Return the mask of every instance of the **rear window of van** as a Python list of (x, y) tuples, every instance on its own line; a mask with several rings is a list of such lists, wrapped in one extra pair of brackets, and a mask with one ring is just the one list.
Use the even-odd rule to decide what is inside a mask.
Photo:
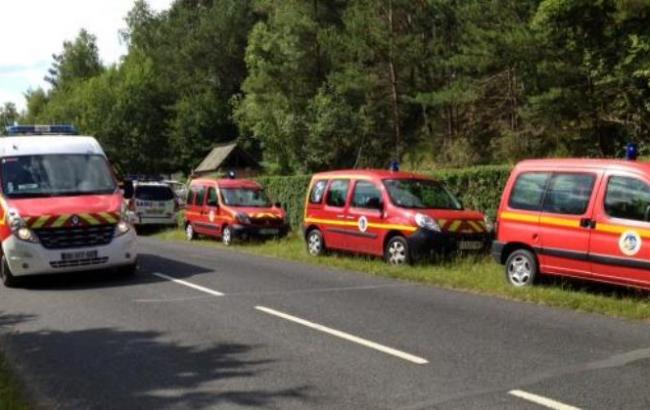
[(135, 190), (135, 198), (140, 200), (157, 201), (166, 201), (174, 199), (174, 194), (171, 188), (163, 186), (138, 186)]
[(550, 172), (527, 172), (519, 175), (512, 190), (508, 204), (510, 208), (522, 210), (535, 211), (540, 210), (546, 187), (551, 176)]

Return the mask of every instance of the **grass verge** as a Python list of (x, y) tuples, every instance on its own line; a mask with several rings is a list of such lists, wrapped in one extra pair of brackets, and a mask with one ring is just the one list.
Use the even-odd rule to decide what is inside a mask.
[(0, 358), (0, 409), (5, 410), (26, 410), (30, 408), (25, 398), (24, 393), (18, 382), (15, 379), (9, 367), (7, 362), (4, 358)]
[[(631, 289), (556, 278), (544, 278), (541, 284), (530, 288), (520, 289), (514, 288), (506, 283), (503, 268), (487, 256), (458, 258), (452, 261), (430, 264), (397, 267), (389, 265), (378, 259), (346, 255), (335, 255), (316, 258), (307, 255), (303, 241), (299, 236), (294, 234), (284, 239), (257, 243), (249, 243), (234, 245), (232, 249), (242, 252), (347, 270), (352, 270), (374, 275), (428, 284), (440, 287), (460, 290), (545, 305), (638, 320), (650, 320), (650, 299), (647, 292)], [(185, 241), (184, 233), (179, 230), (171, 230), (153, 234), (152, 237), (169, 241)], [(198, 246), (223, 247), (218, 241), (202, 239), (195, 242)]]

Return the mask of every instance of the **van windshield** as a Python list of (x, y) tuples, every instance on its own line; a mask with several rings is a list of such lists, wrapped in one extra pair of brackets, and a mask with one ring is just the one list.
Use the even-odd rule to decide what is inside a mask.
[(147, 201), (168, 201), (174, 199), (174, 194), (171, 188), (166, 186), (145, 185), (143, 186), (138, 186), (136, 187), (134, 195), (136, 199)]
[(463, 209), (461, 203), (441, 184), (433, 180), (403, 179), (394, 179), (392, 180), (385, 180), (384, 183), (388, 191), (391, 200), (394, 205), (402, 208), (417, 209), (438, 209), (459, 210)]
[(271, 205), (269, 200), (263, 190), (251, 188), (222, 188), (221, 191), (223, 201), (225, 205), (240, 207), (270, 207)]
[(38, 155), (7, 157), (1, 160), (1, 166), (2, 192), (9, 198), (28, 198), (62, 196), (110, 194), (116, 192), (117, 186), (105, 157), (98, 155), (74, 154), (53, 154), (51, 155)]

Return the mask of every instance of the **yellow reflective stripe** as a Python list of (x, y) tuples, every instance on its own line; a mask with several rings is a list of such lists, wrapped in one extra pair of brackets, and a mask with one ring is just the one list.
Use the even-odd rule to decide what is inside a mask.
[(60, 216), (59, 216), (51, 226), (51, 227), (55, 228), (63, 226), (67, 221), (70, 217), (70, 215), (62, 215)]
[(50, 216), (48, 215), (44, 215), (39, 217), (38, 217), (31, 227), (35, 229), (38, 229), (42, 227), (50, 218)]
[(99, 214), (103, 219), (112, 224), (117, 222), (118, 221), (115, 214), (112, 214), (107, 212), (103, 212)]
[(447, 221), (446, 219), (438, 219), (438, 222), (441, 227), (445, 225)]
[(504, 220), (508, 220), (520, 222), (527, 222), (538, 223), (540, 218), (539, 215), (535, 215), (523, 214), (511, 212), (501, 212), (500, 218)]
[(540, 223), (550, 225), (561, 226), (565, 227), (580, 228), (580, 220), (560, 218), (555, 217), (541, 216), (540, 219)]
[(0, 206), (2, 209), (3, 216), (0, 219), (0, 226), (6, 225), (6, 221), (8, 216), (8, 206), (4, 198), (0, 196)]
[(82, 214), (79, 214), (79, 217), (87, 222), (88, 224), (93, 225), (99, 225), (100, 223), (98, 220), (91, 215), (86, 213)]
[(597, 222), (595, 230), (603, 233), (620, 234), (625, 233), (623, 232), (633, 231), (637, 233), (645, 239), (650, 239), (650, 230), (646, 229), (641, 229), (633, 227), (620, 225), (614, 225), (598, 223)]
[[(358, 222), (354, 221), (349, 221), (335, 220), (315, 218), (309, 218), (305, 219), (305, 223), (313, 223), (329, 225), (340, 226), (347, 226), (358, 227)], [(412, 226), (404, 225), (390, 224), (372, 223), (368, 223), (368, 227), (371, 228), (391, 230), (398, 230), (402, 231), (413, 232), (417, 230), (417, 228)]]
[(477, 232), (482, 232), (483, 230), (483, 229), (480, 224), (474, 221), (467, 221), (468, 224)]
[(368, 227), (373, 228), (391, 230), (397, 230), (410, 232), (414, 232), (418, 229), (415, 227), (406, 225), (384, 224), (368, 223)]
[(459, 228), (462, 222), (463, 221), (455, 220), (450, 226), (448, 230), (448, 231), (452, 232), (456, 232)]
[(304, 222), (310, 223), (325, 224), (329, 225), (344, 226), (358, 226), (357, 222), (338, 220), (321, 219), (317, 218), (307, 218)]

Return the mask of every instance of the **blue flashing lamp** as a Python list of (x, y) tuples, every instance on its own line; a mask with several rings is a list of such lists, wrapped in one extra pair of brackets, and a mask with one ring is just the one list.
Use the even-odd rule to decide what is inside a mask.
[(234, 170), (229, 170), (231, 171), (228, 171), (227, 175), (228, 179), (236, 179), (236, 174)]
[(637, 160), (639, 154), (638, 149), (638, 145), (635, 143), (628, 143), (626, 146), (625, 154), (626, 160), (634, 161)]
[(57, 125), (15, 125), (6, 127), (6, 131), (9, 136), (30, 135), (79, 135), (76, 129), (73, 125), (65, 124), (61, 124)]
[(400, 169), (399, 162), (395, 160), (393, 160), (390, 162), (389, 169), (391, 172), (398, 172)]

